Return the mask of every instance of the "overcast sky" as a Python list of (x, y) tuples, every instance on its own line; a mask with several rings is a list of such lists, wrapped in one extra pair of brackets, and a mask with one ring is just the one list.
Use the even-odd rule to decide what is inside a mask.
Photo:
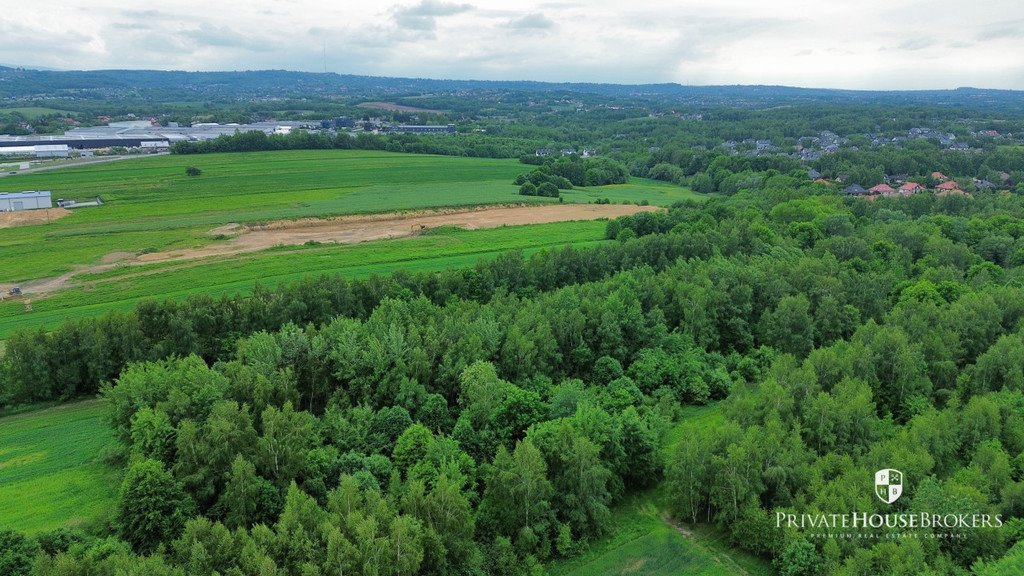
[(765, 84), (858, 89), (909, 89), (975, 87), (1024, 89), (1024, 3), (1019, 0), (598, 0), (585, 1), (427, 0), (175, 0), (163, 3), (128, 0), (50, 0), (44, 3), (10, 2), (0, 13), (0, 63), (69, 69), (138, 68), (192, 70), (282, 69), (406, 77), (630, 83), (675, 82), (686, 84)]

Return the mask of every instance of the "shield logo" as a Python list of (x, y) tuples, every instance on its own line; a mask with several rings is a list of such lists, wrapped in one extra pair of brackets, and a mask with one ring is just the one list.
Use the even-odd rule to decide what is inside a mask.
[(876, 472), (875, 477), (875, 493), (882, 501), (888, 504), (892, 504), (902, 495), (903, 489), (903, 473), (894, 469), (883, 469)]

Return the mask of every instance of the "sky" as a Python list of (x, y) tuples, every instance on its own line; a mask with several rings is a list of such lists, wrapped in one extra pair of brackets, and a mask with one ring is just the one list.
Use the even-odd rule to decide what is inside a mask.
[(61, 69), (287, 70), (423, 78), (625, 83), (630, 84), (672, 82), (690, 85), (760, 84), (857, 89), (930, 89), (963, 87), (1024, 89), (1024, 3), (1019, 0), (591, 0), (587, 1), (423, 0), (177, 0), (161, 3), (132, 0), (50, 0), (43, 5), (15, 2), (0, 11), (0, 63)]

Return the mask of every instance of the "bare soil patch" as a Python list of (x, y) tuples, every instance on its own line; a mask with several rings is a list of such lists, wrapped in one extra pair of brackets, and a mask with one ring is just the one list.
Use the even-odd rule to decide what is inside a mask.
[[(73, 279), (77, 274), (105, 272), (118, 266), (162, 262), (184, 262), (175, 266), (189, 266), (183, 263), (209, 257), (228, 257), (284, 245), (300, 245), (310, 242), (346, 244), (414, 236), (434, 228), (452, 226), (470, 230), (507, 226), (620, 217), (643, 211), (650, 212), (660, 210), (653, 206), (577, 204), (525, 205), (470, 208), (348, 216), (326, 219), (309, 218), (244, 226), (232, 223), (210, 230), (210, 236), (231, 236), (227, 239), (198, 248), (149, 253), (138, 255), (121, 251), (105, 255), (98, 264), (77, 266), (73, 270), (58, 276), (30, 281), (20, 285), (25, 296), (38, 297), (64, 289), (76, 283)], [(0, 290), (4, 295), (13, 284), (0, 282)]]
[(359, 107), (384, 110), (391, 111), (406, 112), (437, 113), (443, 113), (443, 110), (428, 109), (385, 102), (366, 102), (358, 105)]
[(42, 224), (60, 219), (70, 214), (72, 212), (63, 208), (52, 208), (48, 209), (26, 210), (11, 212), (0, 212), (0, 228), (4, 228), (27, 225)]
[(663, 521), (685, 537), (689, 538), (693, 537), (693, 532), (684, 526), (680, 524), (675, 523), (667, 511), (662, 516)]
[[(282, 245), (301, 245), (309, 242), (351, 244), (374, 240), (391, 239), (412, 236), (440, 226), (453, 226), (471, 230), (513, 225), (536, 224), (618, 217), (644, 211), (655, 211), (660, 208), (651, 206), (613, 205), (560, 204), (558, 205), (499, 207), (421, 212), (349, 216), (327, 219), (305, 219), (282, 221), (230, 229), (238, 235), (230, 239), (198, 248), (149, 253), (138, 256), (134, 261), (144, 263), (185, 260), (252, 252)], [(216, 231), (226, 231), (224, 226)]]

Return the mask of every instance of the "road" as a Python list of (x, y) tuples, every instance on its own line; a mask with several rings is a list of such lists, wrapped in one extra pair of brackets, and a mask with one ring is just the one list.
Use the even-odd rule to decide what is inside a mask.
[[(109, 156), (97, 157), (59, 164), (44, 166), (22, 170), (13, 171), (7, 170), (0, 172), (0, 177), (4, 177), (67, 168), (129, 159), (163, 155), (168, 155), (170, 152), (162, 152), (154, 154)], [(15, 172), (15, 175), (10, 173)]]

